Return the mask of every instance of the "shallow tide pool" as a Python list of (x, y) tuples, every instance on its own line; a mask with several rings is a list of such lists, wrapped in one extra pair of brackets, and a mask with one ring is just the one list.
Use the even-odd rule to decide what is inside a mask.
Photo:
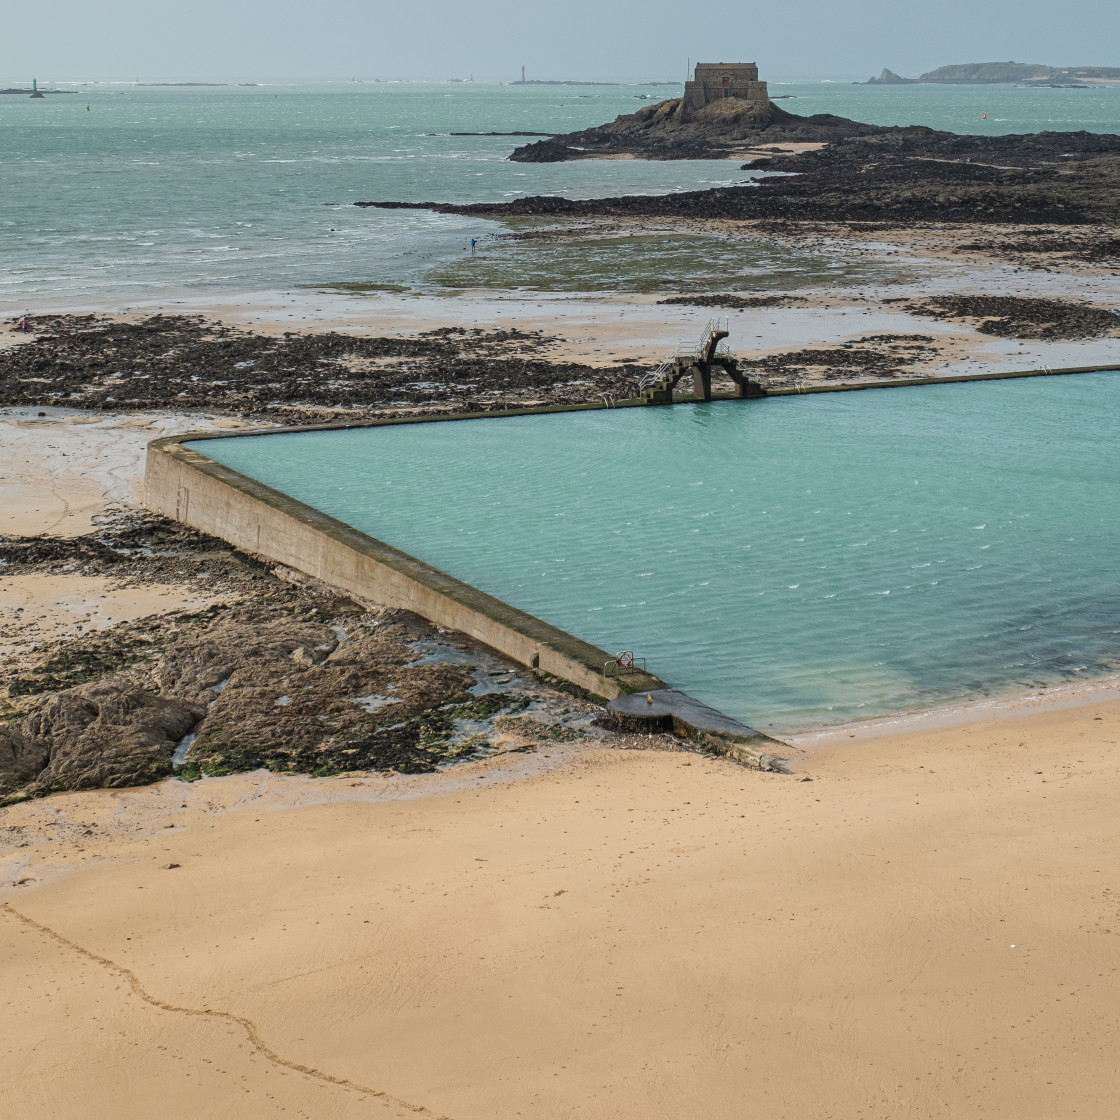
[(607, 650), (634, 649), (667, 682), (764, 731), (789, 732), (1106, 673), (1120, 666), (1120, 455), (1115, 434), (1120, 402), (1120, 374), (1097, 374), (782, 398), (199, 441), (194, 448)]

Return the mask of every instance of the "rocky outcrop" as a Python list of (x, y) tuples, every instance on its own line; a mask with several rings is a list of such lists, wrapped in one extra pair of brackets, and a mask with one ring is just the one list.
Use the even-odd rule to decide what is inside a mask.
[[(360, 609), (346, 600), (312, 599), (296, 594), (294, 603), (237, 605), (149, 639), (159, 647), (147, 663), (77, 686), (39, 694), (46, 698), (21, 719), (0, 727), (0, 801), (50, 792), (146, 784), (172, 774), (175, 747), (192, 731), (185, 773), (217, 775), (261, 767), (284, 772), (324, 773), (371, 769), (418, 773), (475, 753), (482, 745), (461, 734), (461, 722), (519, 710), (526, 702), (506, 692), (473, 695), (474, 673), (457, 664), (413, 664), (419, 657), (401, 626), (353, 616)], [(81, 658), (86, 672), (97, 659)], [(41, 681), (49, 689), (56, 677)]]
[(733, 97), (712, 102), (684, 118), (681, 99), (667, 100), (617, 118), (608, 124), (518, 147), (509, 158), (516, 162), (550, 162), (628, 155), (651, 159), (719, 158), (759, 143), (789, 141), (832, 141), (843, 137), (876, 135), (890, 130), (827, 114), (803, 117), (784, 111), (771, 102), (761, 103)]
[(865, 84), (915, 84), (917, 79), (904, 78), (889, 69), (883, 68), (878, 77), (871, 77)]
[(577, 149), (563, 139), (556, 139), (550, 138), (517, 148), (511, 155), (510, 159), (517, 162), (530, 163), (543, 163), (562, 162), (584, 157), (579, 156)]
[(266, 766), (272, 770), (323, 773), (354, 769), (393, 769), (403, 772), (427, 772), (454, 755), (455, 744), (445, 738), (458, 720), (487, 707), (501, 712), (515, 700), (501, 692), (484, 700), (469, 693), (474, 676), (459, 666), (447, 664), (411, 664), (417, 657), (398, 625), (369, 628), (344, 615), (333, 620), (347, 635), (343, 642), (321, 612), (294, 611), (290, 608), (249, 606), (233, 610), (199, 633), (186, 636), (167, 649), (150, 675), (162, 692), (202, 705), (205, 714), (196, 727), (188, 759), (192, 768), (212, 775)]
[(264, 673), (281, 686), (298, 652), (297, 666), (321, 661), (337, 647), (337, 638), (326, 622), (283, 606), (252, 605), (232, 608), (206, 627), (186, 635), (168, 647), (151, 671), (151, 678), (161, 692), (208, 706), (233, 682), (235, 675), (251, 669), (255, 674)]
[(55, 693), (42, 707), (15, 724), (0, 728), (0, 798), (22, 787), (31, 794), (59, 789), (77, 790), (146, 784), (171, 773), (173, 748), (201, 718), (204, 708), (138, 686), (125, 678), (116, 677)]
[(187, 779), (254, 769), (321, 775), (370, 770), (421, 773), (500, 749), (494, 717), (517, 715), (532, 703), (536, 718), (563, 721), (581, 705), (456, 635), (441, 635), (415, 615), (366, 607), (325, 587), (285, 577), (222, 542), (152, 515), (122, 512), (85, 538), (0, 538), (0, 569), (11, 572), (72, 573), (76, 570), (124, 585), (179, 582), (218, 601), (199, 610), (172, 612), (45, 642), (0, 661), (0, 805), (57, 791), (144, 784), (174, 774)]
[[(749, 147), (775, 149), (744, 164), (744, 169), (792, 174), (735, 187), (667, 195), (572, 201), (551, 196), (522, 198), (507, 204), (417, 204), (448, 212), (498, 216), (682, 218), (693, 219), (888, 223), (894, 225), (971, 222), (1072, 225), (1111, 225), (1120, 220), (1120, 194), (1116, 186), (1120, 160), (1120, 137), (1082, 132), (1003, 136), (964, 136), (923, 127), (880, 127), (829, 115), (799, 117), (775, 106), (731, 98), (709, 104), (684, 121), (679, 99), (652, 105), (602, 126), (552, 138), (516, 149), (509, 158), (524, 162), (635, 156), (649, 159), (726, 158)], [(824, 147), (797, 155), (779, 146), (795, 142), (813, 142)], [(885, 69), (876, 81), (891, 84), (910, 82)], [(968, 80), (996, 80), (983, 68)], [(924, 74), (922, 80), (950, 80)]]
[(594, 217), (787, 222), (874, 223), (907, 227), (944, 223), (1088, 225), (1115, 226), (1120, 220), (1120, 136), (1084, 132), (997, 136), (960, 135), (921, 127), (873, 129), (869, 135), (851, 136), (801, 153), (781, 152), (752, 160), (743, 168), (790, 173), (736, 186), (701, 191), (577, 200), (535, 195), (504, 203), (447, 204), (425, 203), (412, 205), (448, 213), (498, 217), (533, 216), (563, 219)]
[(27, 734), (21, 725), (0, 726), (0, 802), (10, 793), (33, 782), (50, 761), (50, 743), (41, 737)]

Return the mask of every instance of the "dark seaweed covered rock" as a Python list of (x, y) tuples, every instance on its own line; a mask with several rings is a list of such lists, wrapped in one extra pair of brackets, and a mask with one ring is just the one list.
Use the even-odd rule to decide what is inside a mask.
[[(414, 337), (368, 337), (332, 332), (263, 336), (190, 316), (156, 315), (138, 322), (118, 322), (96, 316), (42, 315), (30, 319), (36, 334), (0, 350), (0, 406), (55, 405), (105, 411), (160, 409), (221, 410), (291, 423), (377, 415), (403, 408), (413, 411), (484, 411), (515, 405), (566, 403), (636, 395), (636, 367), (597, 368), (570, 361), (549, 361), (548, 352), (555, 340), (530, 331), (442, 328)], [(64, 548), (54, 543), (35, 547)]]
[(568, 161), (579, 157), (581, 153), (566, 143), (552, 139), (547, 139), (517, 148), (509, 159), (519, 162), (530, 163), (546, 163)]
[(911, 310), (942, 319), (962, 319), (972, 321), (979, 332), (1004, 337), (1054, 340), (1091, 338), (1120, 331), (1120, 314), (1112, 309), (1063, 300), (999, 296), (947, 295), (934, 297), (909, 306)]
[(24, 787), (28, 793), (140, 785), (171, 774), (173, 747), (198, 723), (202, 708), (150, 691), (122, 678), (110, 678), (53, 694), (44, 705), (15, 724), (0, 728), (0, 798)]
[[(786, 113), (759, 131), (737, 126), (725, 133), (657, 125), (653, 118), (636, 124), (628, 117), (601, 128), (551, 139), (548, 143), (568, 146), (576, 159), (632, 153), (649, 158), (712, 158), (767, 144), (765, 175), (753, 182), (701, 191), (577, 200), (533, 195), (506, 203), (411, 204), (440, 212), (494, 217), (609, 218), (835, 223), (864, 223), (910, 228), (946, 223), (1089, 225), (1115, 226), (1120, 220), (1120, 135), (1083, 132), (996, 136), (959, 135), (923, 127), (882, 128), (831, 117), (794, 118)], [(824, 143), (817, 149), (769, 153), (776, 144), (813, 139)], [(743, 168), (759, 170), (757, 158)], [(1105, 240), (1096, 252), (1108, 256)]]

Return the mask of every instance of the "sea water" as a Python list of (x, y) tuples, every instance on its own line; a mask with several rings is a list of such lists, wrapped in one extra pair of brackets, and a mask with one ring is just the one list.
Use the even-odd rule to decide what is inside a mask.
[[(735, 161), (586, 161), (556, 164), (514, 164), (506, 156), (532, 137), (454, 136), (455, 132), (525, 131), (562, 132), (593, 126), (680, 92), (674, 85), (531, 86), (436, 82), (350, 82), (319, 85), (185, 88), (98, 83), (59, 84), (73, 92), (38, 99), (0, 95), (0, 306), (11, 312), (53, 306), (83, 307), (93, 299), (154, 300), (209, 293), (230, 294), (341, 282), (434, 289), (490, 284), (508, 273), (502, 253), (518, 249), (487, 239), (501, 223), (425, 212), (356, 209), (354, 200), (504, 201), (531, 193), (578, 198), (700, 189), (749, 180)], [(999, 133), (1050, 130), (1120, 131), (1120, 88), (1044, 89), (997, 86), (858, 86), (847, 80), (776, 80), (769, 90), (783, 108), (801, 114), (830, 112), (878, 124), (921, 124), (962, 132)], [(625, 250), (595, 260), (594, 289), (644, 289), (657, 261)], [(827, 263), (792, 254), (787, 261), (749, 261), (726, 276), (768, 278), (787, 288), (793, 271), (828, 280)], [(526, 266), (524, 284), (549, 289), (548, 253)], [(468, 257), (471, 238), (482, 239), (474, 267)], [(574, 281), (564, 273), (556, 286), (570, 289)], [(690, 284), (704, 280), (685, 270)]]
[(1106, 674), (1120, 666), (1120, 453), (1115, 436), (1120, 404), (1120, 374), (1095, 374), (726, 402), (208, 440), (194, 448), (610, 652), (630, 648), (667, 682), (762, 730), (783, 733)]

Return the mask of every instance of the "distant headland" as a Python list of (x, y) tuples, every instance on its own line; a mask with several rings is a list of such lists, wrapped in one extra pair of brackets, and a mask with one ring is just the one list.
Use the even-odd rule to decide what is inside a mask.
[(905, 78), (888, 69), (883, 69), (878, 77), (873, 77), (863, 84), (1023, 84), (1044, 86), (1120, 82), (1120, 68), (1087, 66), (1073, 67), (1056, 67), (1039, 64), (1018, 63), (1013, 61), (946, 65), (922, 74), (917, 78)]

